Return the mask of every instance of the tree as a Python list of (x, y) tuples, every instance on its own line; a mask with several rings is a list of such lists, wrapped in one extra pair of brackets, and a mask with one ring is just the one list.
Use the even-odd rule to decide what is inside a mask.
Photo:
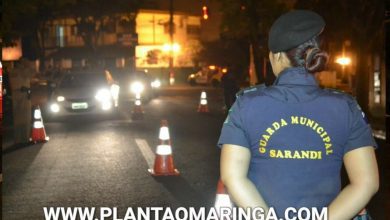
[(255, 0), (219, 0), (221, 1), (223, 17), (222, 26), (222, 35), (227, 38), (246, 40), (247, 43), (253, 45), (253, 52), (255, 63), (255, 67), (259, 83), (262, 83), (266, 81), (265, 74), (263, 71), (262, 60), (268, 56), (267, 38), (269, 29), (275, 19), (287, 9), (287, 8), (283, 1)]
[[(64, 14), (66, 16), (73, 18), (76, 23), (77, 29), (77, 34), (82, 37), (84, 43), (87, 48), (95, 49), (97, 45), (97, 40), (102, 32), (109, 29), (117, 23), (124, 25), (130, 25), (135, 27), (135, 22), (136, 14), (140, 6), (143, 2), (143, 0), (134, 0), (130, 1), (126, 0), (74, 0), (73, 4), (69, 4)], [(123, 13), (123, 15), (118, 16), (118, 13)], [(134, 29), (130, 32), (135, 33)], [(124, 15), (127, 18), (123, 18)]]
[(327, 24), (325, 34), (327, 41), (334, 42), (342, 42), (348, 39), (351, 43), (351, 48), (355, 51), (357, 56), (356, 65), (356, 93), (359, 103), (364, 111), (368, 113), (369, 97), (369, 72), (370, 74), (369, 61), (373, 55), (378, 54), (383, 56), (384, 34), (384, 19), (385, 21), (384, 1), (380, 0), (341, 0), (337, 1), (329, 0), (318, 0), (314, 1), (298, 0), (296, 4), (296, 8), (306, 8), (314, 10), (323, 16)]
[[(17, 39), (22, 39), (23, 57), (30, 59), (38, 59), (43, 64), (45, 57), (44, 45), (45, 35), (47, 32), (46, 22), (58, 17), (62, 9), (74, 0), (58, 0), (54, 1), (48, 0), (31, 0), (27, 1), (19, 0), (3, 0), (4, 7), (2, 8), (3, 16), (3, 27), (1, 33), (1, 37), (3, 45), (12, 47)], [(41, 71), (44, 67), (44, 65), (40, 65)]]
[(235, 73), (237, 77), (244, 77), (242, 73), (248, 70), (249, 60), (249, 46), (247, 40), (231, 39), (223, 39), (215, 41), (203, 43), (203, 49), (198, 54), (196, 58), (199, 62), (206, 63), (210, 65), (215, 65), (220, 66), (227, 67)]
[[(77, 24), (78, 29), (78, 33), (83, 39), (86, 46), (94, 48), (96, 44), (97, 36), (109, 26), (111, 25), (113, 20), (119, 18), (113, 15), (122, 12), (136, 12), (143, 0), (112, 0), (108, 1), (104, 0), (31, 0), (27, 1), (23, 0), (4, 0), (2, 10), (3, 15), (1, 37), (3, 45), (12, 45), (16, 39), (21, 38), (31, 42), (33, 58), (44, 59), (44, 41), (47, 30), (47, 24), (54, 19), (68, 17), (74, 18)], [(133, 14), (128, 17), (128, 22), (135, 25), (135, 15)]]

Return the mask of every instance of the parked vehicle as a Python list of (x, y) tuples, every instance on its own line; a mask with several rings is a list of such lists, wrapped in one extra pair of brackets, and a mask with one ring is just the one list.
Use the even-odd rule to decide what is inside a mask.
[(220, 85), (223, 74), (226, 69), (213, 66), (210, 68), (211, 66), (207, 68), (203, 68), (197, 72), (188, 76), (187, 81), (191, 86), (200, 85), (212, 85), (213, 87), (217, 87)]
[(158, 94), (158, 90), (161, 85), (160, 81), (156, 79), (152, 81), (151, 77), (142, 71), (131, 71), (124, 69), (120, 69), (122, 70), (116, 69), (118, 70), (112, 70), (112, 73), (119, 83), (120, 88), (119, 97), (119, 102), (133, 102), (137, 93), (140, 94), (142, 101), (147, 102), (154, 98)]

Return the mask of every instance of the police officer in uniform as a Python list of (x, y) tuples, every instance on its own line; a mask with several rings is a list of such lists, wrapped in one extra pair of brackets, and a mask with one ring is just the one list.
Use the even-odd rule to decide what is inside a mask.
[[(274, 84), (268, 87), (263, 86), (253, 87), (240, 93), (223, 126), (218, 144), (221, 148), (221, 177), (235, 203), (241, 207), (262, 207), (268, 212), (274, 209), (279, 217), (284, 217), (288, 207), (301, 208), (318, 208), (320, 213), (324, 207), (328, 209), (328, 219), (351, 219), (361, 211), (377, 191), (379, 186), (378, 170), (374, 150), (376, 146), (370, 127), (366, 122), (363, 113), (354, 98), (341, 92), (320, 88), (317, 83), (313, 74), (321, 70), (327, 60), (327, 54), (319, 48), (319, 35), (325, 26), (323, 18), (314, 12), (303, 10), (295, 10), (283, 15), (276, 20), (270, 29), (268, 46), (270, 50), (269, 56), (273, 71), (277, 78)], [(342, 163), (344, 163), (350, 182), (345, 188), (341, 189), (340, 174)], [(292, 217), (295, 213), (287, 213)]]
[(11, 70), (9, 75), (10, 79), (10, 84), (12, 92), (12, 103), (13, 115), (14, 137), (14, 144), (28, 144), (30, 137), (32, 124), (31, 119), (32, 114), (30, 97), (31, 93), (30, 86), (30, 80), (34, 72), (33, 66), (33, 62), (23, 59), (18, 62), (13, 70)]

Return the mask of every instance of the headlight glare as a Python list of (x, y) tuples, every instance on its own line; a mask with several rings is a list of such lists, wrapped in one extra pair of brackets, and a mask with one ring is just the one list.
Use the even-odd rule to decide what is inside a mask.
[(58, 113), (60, 110), (60, 108), (58, 104), (56, 103), (54, 103), (50, 105), (50, 108), (51, 112), (56, 113)]
[(97, 100), (102, 102), (107, 101), (111, 99), (111, 92), (107, 89), (101, 89), (96, 93), (95, 97)]
[(154, 88), (158, 88), (162, 85), (161, 84), (160, 80), (157, 79), (155, 80), (152, 82), (151, 81), (151, 86)]
[(109, 101), (106, 101), (102, 102), (102, 110), (106, 111), (111, 109), (112, 107), (112, 103)]
[(142, 93), (144, 89), (144, 85), (140, 82), (135, 82), (131, 84), (130, 87), (131, 91), (136, 94), (141, 93)]

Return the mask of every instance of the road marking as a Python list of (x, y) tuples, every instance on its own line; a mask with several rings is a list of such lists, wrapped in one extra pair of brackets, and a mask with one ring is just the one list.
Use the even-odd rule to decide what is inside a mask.
[(153, 168), (154, 164), (155, 154), (153, 152), (145, 139), (135, 139), (135, 141), (138, 147), (147, 163), (149, 167), (149, 168)]

